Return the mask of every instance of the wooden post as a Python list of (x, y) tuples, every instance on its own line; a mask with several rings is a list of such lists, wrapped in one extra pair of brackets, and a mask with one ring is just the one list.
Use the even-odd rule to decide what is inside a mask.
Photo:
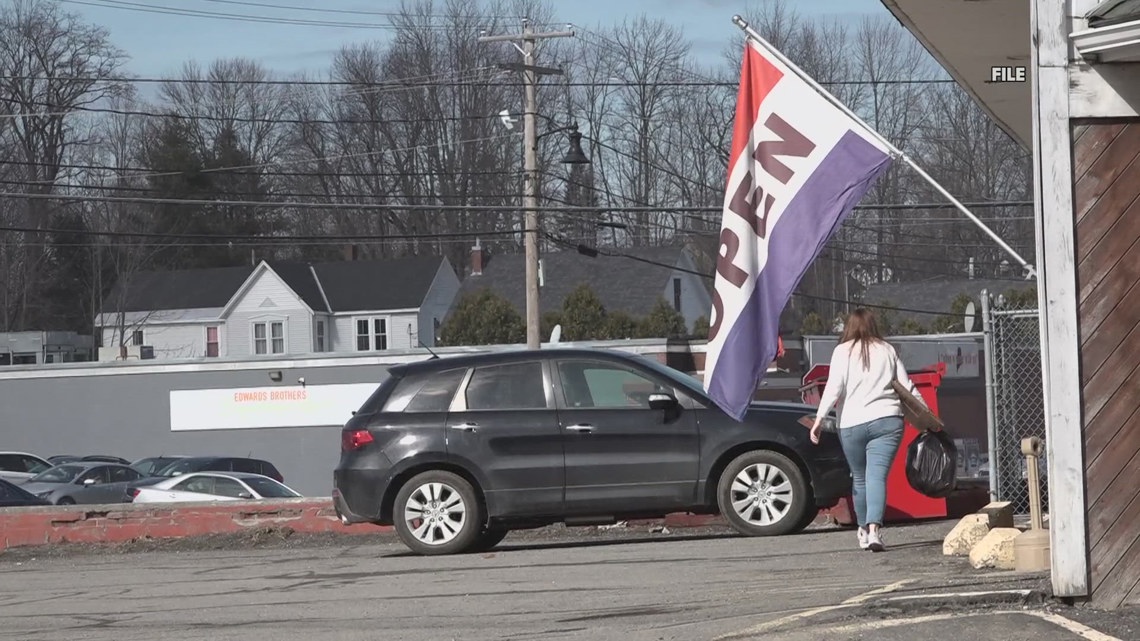
[(1055, 597), (1080, 597), (1089, 595), (1089, 561), (1086, 531), (1085, 477), (1075, 254), (1071, 127), (1069, 111), (1070, 5), (1052, 0), (1031, 0), (1033, 122), (1033, 153), (1039, 312), (1049, 488), (1052, 584)]

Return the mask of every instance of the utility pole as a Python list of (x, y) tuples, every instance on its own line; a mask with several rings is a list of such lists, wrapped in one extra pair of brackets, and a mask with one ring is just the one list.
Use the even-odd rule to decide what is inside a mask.
[(537, 97), (537, 79), (540, 74), (553, 74), (561, 72), (555, 69), (540, 68), (535, 65), (537, 40), (575, 36), (572, 30), (553, 32), (535, 32), (529, 20), (523, 18), (523, 30), (521, 34), (490, 36), (480, 36), (479, 43), (510, 42), (523, 54), (524, 114), (524, 190), (523, 207), (525, 211), (524, 233), (527, 345), (528, 349), (539, 349), (541, 345), (541, 319), (539, 301), (538, 192), (539, 182), (537, 147), (538, 137), (536, 125)]

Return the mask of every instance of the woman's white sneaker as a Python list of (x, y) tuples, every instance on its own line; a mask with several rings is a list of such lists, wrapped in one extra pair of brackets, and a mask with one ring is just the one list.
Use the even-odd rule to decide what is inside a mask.
[(873, 552), (881, 552), (885, 550), (885, 547), (881, 539), (879, 532), (877, 530), (872, 532), (868, 532), (866, 540), (867, 544), (867, 548)]
[(866, 529), (860, 527), (857, 532), (858, 540), (860, 549), (867, 550), (869, 546), (868, 539), (868, 533)]

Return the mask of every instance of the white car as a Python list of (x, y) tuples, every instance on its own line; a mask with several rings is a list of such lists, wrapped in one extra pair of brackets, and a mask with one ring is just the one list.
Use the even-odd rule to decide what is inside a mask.
[(277, 498), (301, 498), (300, 494), (288, 487), (268, 477), (250, 473), (228, 472), (197, 472), (169, 478), (155, 484), (128, 488), (128, 493), (133, 503), (157, 503), (255, 500)]
[(36, 475), (53, 467), (53, 464), (42, 458), (31, 454), (20, 452), (0, 452), (0, 478), (15, 484), (21, 484)]

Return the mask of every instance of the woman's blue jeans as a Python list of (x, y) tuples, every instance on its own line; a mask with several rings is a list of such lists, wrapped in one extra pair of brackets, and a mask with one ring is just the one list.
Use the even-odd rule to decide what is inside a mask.
[(852, 473), (853, 485), (853, 499), (858, 525), (863, 528), (870, 524), (882, 525), (886, 504), (887, 476), (899, 447), (904, 430), (903, 417), (898, 416), (881, 418), (850, 427), (838, 429), (842, 448)]

